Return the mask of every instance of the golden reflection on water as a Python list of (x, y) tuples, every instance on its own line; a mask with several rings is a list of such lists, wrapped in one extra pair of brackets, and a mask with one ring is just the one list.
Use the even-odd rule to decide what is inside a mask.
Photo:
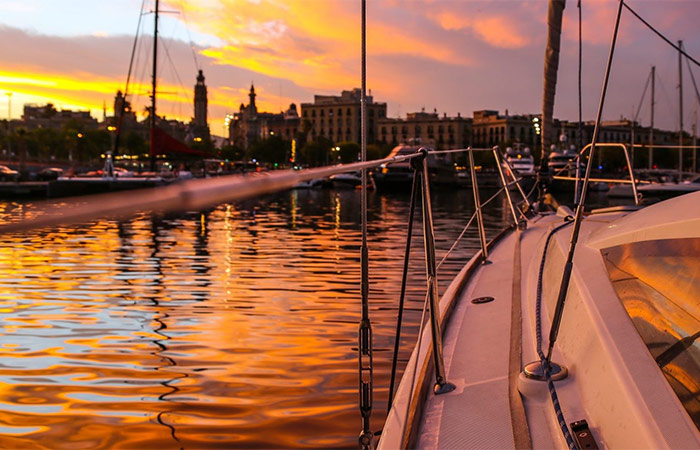
[[(0, 255), (0, 448), (199, 448), (216, 447), (355, 448), (360, 422), (357, 404), (356, 332), (359, 313), (359, 191), (294, 191), (196, 213), (152, 218), (143, 214), (121, 223), (105, 219), (84, 225), (2, 237)], [(379, 429), (384, 419), (390, 353), (401, 272), (407, 205), (405, 197), (387, 197), (370, 195), (370, 259), (372, 319), (375, 330), (375, 408), (372, 427)], [(444, 252), (459, 233), (471, 210), (469, 192), (446, 194), (434, 200), (438, 246)], [(404, 363), (412, 347), (425, 283), (421, 239), (415, 235), (406, 331), (402, 337)], [(475, 231), (451, 262), (442, 267), (441, 279), (448, 280), (478, 245)], [(0, 204), (0, 220), (15, 221), (32, 214), (32, 204)], [(489, 228), (496, 233), (499, 211)]]

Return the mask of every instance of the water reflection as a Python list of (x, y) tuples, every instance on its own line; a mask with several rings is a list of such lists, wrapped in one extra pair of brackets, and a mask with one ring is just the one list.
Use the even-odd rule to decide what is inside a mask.
[[(120, 223), (108, 220), (5, 237), (0, 244), (0, 296), (3, 312), (0, 323), (0, 447), (126, 447), (130, 448), (289, 447), (354, 448), (360, 423), (357, 404), (356, 332), (360, 312), (359, 289), (360, 193), (352, 190), (308, 190), (287, 192), (253, 201), (222, 205), (207, 211), (157, 217), (141, 215)], [(408, 208), (407, 195), (369, 195), (370, 296), (375, 348), (375, 403), (373, 429), (380, 429), (384, 415)], [(436, 191), (433, 206), (439, 260), (474, 211), (470, 191)], [(404, 365), (414, 341), (425, 288), (423, 250), (420, 227), (415, 227), (401, 359)], [(442, 289), (478, 247), (477, 229), (471, 229), (466, 240), (442, 266), (439, 276)], [(0, 204), (0, 220), (14, 221), (33, 214), (33, 204)], [(499, 202), (487, 219), (487, 232), (493, 237), (509, 213)]]

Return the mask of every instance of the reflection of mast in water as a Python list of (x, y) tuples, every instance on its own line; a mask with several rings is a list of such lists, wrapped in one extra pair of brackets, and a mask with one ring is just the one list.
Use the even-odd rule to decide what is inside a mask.
[(199, 222), (198, 226), (194, 228), (196, 235), (196, 242), (194, 250), (197, 262), (193, 265), (193, 269), (198, 275), (195, 280), (198, 286), (203, 288), (201, 292), (193, 292), (193, 294), (199, 296), (198, 301), (208, 300), (208, 287), (212, 284), (208, 275), (210, 271), (210, 253), (208, 248), (209, 236), (209, 229), (208, 225), (210, 210), (200, 212)]
[[(152, 320), (159, 325), (152, 331), (157, 335), (162, 337), (162, 339), (155, 339), (152, 341), (159, 349), (152, 354), (161, 358), (162, 361), (166, 363), (166, 367), (156, 367), (155, 370), (160, 370), (164, 368), (177, 366), (177, 362), (170, 357), (164, 354), (168, 349), (165, 343), (172, 338), (165, 333), (167, 326), (165, 322), (169, 315), (166, 311), (161, 311), (158, 296), (164, 289), (163, 282), (164, 276), (161, 263), (160, 250), (160, 243), (158, 236), (160, 230), (173, 228), (160, 218), (153, 216), (151, 222), (152, 252), (149, 259), (153, 262), (157, 276), (153, 278), (154, 294), (149, 299), (157, 313)], [(170, 401), (167, 397), (180, 391), (175, 383), (179, 380), (190, 376), (186, 373), (168, 372), (178, 376), (159, 383), (170, 390), (160, 395), (158, 399), (162, 401)], [(165, 415), (174, 411), (174, 409), (167, 409), (159, 412), (157, 416), (158, 423), (168, 428), (172, 437), (175, 441), (180, 442), (177, 436), (175, 427), (165, 421)]]

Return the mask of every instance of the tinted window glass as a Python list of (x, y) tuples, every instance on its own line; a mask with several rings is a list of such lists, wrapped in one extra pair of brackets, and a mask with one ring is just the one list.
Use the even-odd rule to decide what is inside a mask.
[(695, 423), (700, 429), (700, 238), (685, 238), (638, 242), (605, 249), (602, 253), (615, 291), (649, 350), (683, 405)]

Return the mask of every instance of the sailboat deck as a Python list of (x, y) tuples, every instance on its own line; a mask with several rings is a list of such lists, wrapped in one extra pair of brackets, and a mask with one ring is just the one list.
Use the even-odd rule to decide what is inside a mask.
[[(513, 251), (517, 235), (512, 233), (497, 246), (501, 249), (490, 257), (491, 264), (481, 267), (459, 299), (445, 333), (444, 350), (447, 378), (457, 386), (456, 390), (446, 395), (430, 396), (425, 408), (423, 427), (419, 434), (417, 448), (440, 448), (444, 449), (467, 448), (494, 448), (501, 449), (514, 447), (509, 400), (509, 366), (513, 268)], [(486, 296), (493, 297), (494, 302), (475, 304), (470, 299)]]

